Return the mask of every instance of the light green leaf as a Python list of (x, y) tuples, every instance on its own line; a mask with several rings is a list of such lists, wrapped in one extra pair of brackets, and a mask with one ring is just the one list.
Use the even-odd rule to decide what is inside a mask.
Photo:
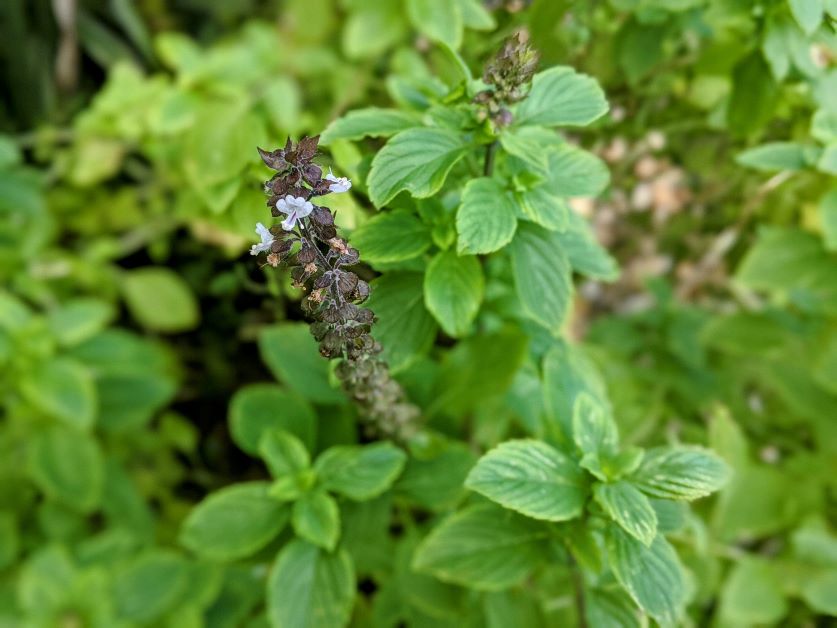
[(260, 439), (258, 447), (259, 454), (265, 462), (274, 478), (280, 478), (287, 475), (293, 475), (310, 467), (310, 456), (303, 443), (295, 435), (283, 430), (275, 429), (264, 432)]
[(444, 331), (449, 335), (458, 337), (466, 334), (478, 312), (483, 298), (484, 282), (482, 269), (476, 257), (471, 255), (459, 257), (454, 251), (444, 251), (437, 254), (429, 264), (424, 278), (424, 295), (426, 305)]
[(784, 597), (779, 574), (775, 573), (771, 565), (765, 560), (753, 557), (747, 557), (735, 562), (724, 583), (720, 596), (720, 617), (731, 625), (741, 626), (764, 625), (774, 624), (782, 619), (788, 611), (788, 604)]
[(401, 472), (406, 461), (406, 456), (402, 450), (387, 442), (380, 442), (374, 444), (359, 446), (336, 446), (325, 451), (317, 459), (314, 466), (320, 485), (326, 489), (358, 501), (371, 499), (387, 490), (393, 483)]
[(551, 133), (555, 138), (555, 146), (559, 145), (557, 135), (552, 131), (538, 127), (526, 127), (516, 128), (512, 127), (501, 134), (499, 139), (502, 147), (509, 154), (519, 159), (539, 171), (546, 171), (548, 166), (548, 154), (544, 147), (542, 139), (544, 134)]
[(563, 144), (550, 152), (548, 159), (548, 176), (545, 184), (549, 193), (555, 196), (564, 197), (597, 196), (608, 184), (610, 175), (606, 164), (599, 158), (593, 154), (578, 147), (568, 144)]
[(423, 274), (415, 272), (395, 272), (386, 272), (371, 283), (372, 291), (367, 305), (376, 315), (377, 321), (373, 329), (373, 335), (383, 346), (382, 355), (394, 373), (407, 366), (430, 349), (436, 336), (437, 324), (424, 305)]
[(461, 44), (464, 27), (462, 11), (459, 2), (452, 0), (406, 0), (406, 6), (407, 14), (413, 26), (420, 32), (432, 40), (446, 43), (456, 50)]
[(43, 412), (69, 425), (82, 429), (89, 429), (95, 422), (97, 411), (97, 394), (91, 371), (75, 360), (60, 357), (47, 361), (36, 368), (21, 384), (21, 391), (26, 399)]
[(828, 174), (837, 176), (837, 141), (834, 141), (825, 147), (816, 163), (817, 170)]
[(802, 30), (809, 35), (815, 32), (819, 26), (822, 20), (824, 11), (823, 0), (789, 0), (789, 3), (792, 15)]
[(698, 447), (677, 446), (679, 447), (660, 447), (647, 450), (639, 469), (630, 479), (644, 492), (652, 496), (669, 499), (690, 501), (710, 494), (722, 488), (729, 478), (729, 469), (722, 459), (709, 450)]
[(453, 515), (434, 528), (418, 547), (414, 556), (413, 568), (431, 574), (444, 581), (462, 585), (473, 589), (495, 591), (505, 589), (520, 582), (542, 562), (545, 556), (543, 540), (548, 536), (548, 529), (538, 522), (489, 504), (483, 504), (469, 507)]
[(517, 293), (527, 314), (534, 320), (554, 333), (559, 330), (564, 321), (570, 306), (572, 295), (571, 268), (567, 257), (556, 234), (534, 224), (520, 223), (517, 234), (510, 246), (513, 272)]
[(826, 249), (831, 252), (837, 251), (837, 189), (834, 189), (823, 196), (820, 200), (818, 208), (820, 222)]
[(464, 25), (468, 28), (476, 30), (493, 30), (496, 26), (496, 22), (493, 16), (480, 2), (480, 0), (456, 0), (462, 12)]
[(569, 228), (558, 233), (557, 238), (560, 242), (574, 270), (594, 279), (599, 279), (605, 281), (614, 281), (619, 275), (618, 263), (596, 240), (592, 230), (585, 219), (574, 212), (569, 212)]
[(515, 125), (570, 126), (586, 126), (606, 113), (608, 106), (603, 92), (596, 81), (588, 76), (576, 73), (574, 69), (566, 66), (556, 66), (543, 71), (535, 75), (530, 93), (519, 105), (515, 117)]
[(614, 589), (586, 588), (585, 593), (585, 611), (588, 625), (592, 628), (647, 628), (647, 621), (640, 613), (629, 596), (620, 590)]
[(661, 535), (657, 535), (649, 547), (625, 532), (619, 526), (611, 525), (607, 537), (607, 546), (610, 565), (617, 579), (637, 604), (647, 613), (662, 624), (675, 622), (685, 602), (686, 592), (683, 570), (676, 553), (669, 543)]
[(164, 550), (153, 550), (140, 556), (116, 575), (113, 585), (113, 601), (121, 619), (134, 622), (153, 623), (176, 605), (180, 597), (187, 589), (190, 574), (185, 560), (173, 552)]
[(192, 510), (184, 522), (179, 535), (179, 543), (201, 556), (213, 560), (230, 561), (251, 555), (275, 538), (286, 524), (289, 515), (287, 506), (268, 496), (268, 482), (250, 482), (230, 486), (209, 495)]
[(333, 551), (336, 547), (340, 532), (340, 516), (338, 506), (335, 500), (323, 491), (313, 491), (305, 494), (294, 503), (292, 513), (292, 523), (294, 530), (298, 536), (328, 551)]
[[(837, 589), (837, 567), (826, 568), (812, 574), (804, 581), (801, 591), (801, 595), (810, 608), (819, 613), (829, 615), (833, 617), (837, 616), (837, 597), (835, 593)], [(777, 603), (775, 599), (771, 601), (771, 607), (776, 607)]]
[(572, 437), (573, 429), (574, 406), (579, 395), (583, 393), (589, 394), (606, 413), (611, 414), (604, 382), (594, 364), (585, 354), (580, 346), (560, 341), (553, 345), (543, 358), (543, 389), (545, 405), (547, 410), (547, 425), (557, 427), (558, 437), (568, 440)]
[(356, 140), (366, 137), (388, 137), (406, 129), (420, 125), (420, 119), (416, 115), (399, 110), (371, 107), (351, 111), (330, 123), (323, 132), (320, 139), (320, 145), (326, 145), (340, 139)]
[(367, 182), (372, 202), (378, 207), (385, 205), (401, 191), (407, 191), (416, 198), (425, 198), (433, 195), (441, 188), (450, 170), (465, 154), (467, 147), (459, 136), (449, 130), (438, 128), (412, 128), (398, 133), (377, 153), (373, 161)]
[(735, 159), (739, 164), (763, 171), (800, 170), (806, 166), (805, 152), (807, 148), (800, 144), (789, 142), (773, 142), (758, 146), (740, 153)]
[(114, 308), (107, 302), (90, 298), (78, 298), (69, 301), (49, 312), (48, 317), (49, 324), (59, 343), (64, 346), (72, 346), (89, 339), (102, 330), (114, 316)]
[(264, 327), (259, 334), (258, 342), (262, 358), (276, 378), (310, 401), (323, 404), (338, 403), (344, 400), (342, 393), (330, 384), (328, 376), (328, 362), (320, 356), (317, 344), (306, 323), (284, 323), (277, 325)]
[(270, 623), (273, 628), (339, 628), (349, 623), (355, 596), (355, 576), (352, 561), (344, 550), (328, 553), (304, 541), (296, 540), (286, 545), (278, 555), (277, 560), (269, 576), (267, 586), (267, 604)]
[(35, 435), (29, 444), (28, 459), (28, 468), (32, 479), (45, 494), (83, 512), (89, 512), (95, 509), (100, 503), (104, 481), (104, 460), (98, 444), (92, 437), (72, 429), (56, 426)]
[(414, 258), (425, 252), (431, 245), (430, 228), (411, 212), (404, 210), (395, 210), (377, 215), (361, 225), (351, 234), (350, 241), (359, 250), (361, 257), (365, 262), (373, 264), (398, 262)]
[(786, 296), (810, 309), (825, 311), (837, 311), (837, 260), (824, 249), (821, 239), (815, 235), (801, 230), (775, 227), (766, 227), (761, 229), (755, 245), (751, 247), (738, 267), (736, 278), (751, 289), (770, 291), (775, 294)]
[(813, 116), (811, 124), (811, 135), (816, 139), (826, 144), (837, 141), (837, 111), (833, 111), (825, 109), (819, 109)]
[(150, 330), (166, 333), (174, 333), (190, 330), (198, 325), (200, 318), (197, 302), (190, 288), (180, 276), (167, 268), (159, 267), (146, 267), (124, 273), (121, 285), (126, 303), (133, 317), (144, 327)]
[(389, 48), (401, 42), (408, 32), (408, 24), (399, 3), (386, 2), (373, 4), (365, 3), (361, 4), (351, 11), (341, 30), (342, 47), (347, 57), (351, 59), (364, 59), (378, 57)]
[(486, 177), (469, 180), (466, 184), (456, 218), (456, 225), (459, 236), (458, 243), (458, 253), (486, 254), (499, 250), (511, 241), (517, 226), (517, 221), (514, 202), (510, 194), (494, 179)]
[(273, 384), (253, 384), (241, 388), (234, 394), (230, 403), (228, 420), (232, 437), (236, 444), (248, 454), (257, 455), (260, 438), (265, 433), (273, 429), (286, 430), (300, 439), (309, 450), (314, 448), (316, 433), (316, 416), (311, 406), (298, 395)]
[(564, 199), (552, 193), (549, 185), (538, 185), (533, 188), (517, 194), (518, 203), (526, 216), (532, 221), (549, 230), (562, 231), (566, 229), (572, 212)]
[(589, 454), (609, 453), (615, 450), (618, 445), (618, 429), (612, 418), (589, 393), (582, 391), (575, 398), (572, 415), (573, 437), (575, 443), (582, 453)]
[(587, 494), (583, 474), (575, 462), (548, 444), (535, 440), (527, 439), (507, 441), (488, 452), (479, 460), (466, 479), (466, 488), (473, 490), (506, 507), (533, 518), (551, 521), (562, 521), (579, 516), (583, 509)]
[(594, 495), (596, 500), (610, 517), (628, 533), (647, 546), (651, 544), (657, 533), (657, 519), (656, 514), (647, 497), (631, 484), (625, 480), (606, 484), (599, 483), (594, 486)]

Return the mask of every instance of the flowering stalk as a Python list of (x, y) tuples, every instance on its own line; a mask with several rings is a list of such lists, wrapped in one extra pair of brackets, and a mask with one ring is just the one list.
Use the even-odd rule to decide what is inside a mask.
[(407, 400), (403, 388), (391, 377), (387, 364), (380, 358), (381, 346), (370, 333), (376, 318), (370, 309), (360, 306), (369, 296), (371, 287), (348, 268), (359, 263), (359, 252), (337, 235), (332, 210), (312, 204), (311, 199), (331, 193), (342, 193), (351, 189), (351, 181), (329, 173), (324, 176), (321, 168), (314, 161), (320, 136), (302, 138), (295, 146), (289, 138), (284, 148), (268, 152), (258, 148), (265, 165), (277, 172), (264, 185), (273, 217), (286, 216), (280, 224), (267, 228), (259, 222), (255, 230), (262, 240), (251, 247), (251, 254), (267, 253), (266, 263), (276, 268), (281, 263), (290, 266), (294, 286), (310, 292), (301, 304), (312, 322), (311, 329), (323, 357), (340, 360), (335, 372), (347, 394), (356, 402), (370, 435), (406, 440), (415, 432), (419, 410)]

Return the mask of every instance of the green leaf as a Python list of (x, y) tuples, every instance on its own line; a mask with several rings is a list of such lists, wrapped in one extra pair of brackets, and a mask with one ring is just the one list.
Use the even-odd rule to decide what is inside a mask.
[(496, 26), (496, 22), (492, 14), (481, 4), (479, 0), (456, 0), (462, 12), (464, 25), (468, 28), (478, 30), (493, 30)]
[[(832, 616), (837, 616), (837, 601), (834, 594), (837, 589), (837, 568), (831, 567), (814, 573), (804, 581), (801, 590), (801, 596), (811, 609), (819, 613)], [(771, 602), (771, 607), (777, 607), (775, 599)]]
[(589, 454), (610, 453), (618, 447), (618, 429), (612, 418), (589, 393), (582, 391), (575, 398), (572, 415), (573, 437), (575, 443), (582, 453)]
[(104, 460), (98, 444), (92, 437), (72, 429), (56, 426), (35, 435), (29, 444), (28, 459), (28, 470), (35, 484), (47, 495), (82, 512), (89, 512), (95, 509), (100, 503), (104, 481)]
[(566, 66), (556, 66), (538, 73), (534, 77), (531, 90), (527, 98), (519, 104), (515, 117), (515, 125), (570, 126), (586, 126), (606, 113), (608, 106), (603, 92), (596, 81), (588, 76), (576, 73), (574, 69)]
[(269, 576), (267, 586), (267, 604), (270, 623), (273, 628), (339, 628), (349, 623), (355, 596), (355, 575), (351, 559), (343, 549), (333, 553), (327, 553), (313, 545), (300, 540), (295, 540), (286, 545), (279, 554)]
[(409, 211), (403, 210), (395, 210), (377, 215), (361, 225), (351, 234), (350, 242), (359, 250), (362, 260), (371, 264), (399, 262), (417, 257), (426, 251), (431, 245), (430, 228)]
[(375, 206), (381, 207), (389, 202), (401, 191), (407, 191), (416, 198), (425, 198), (433, 195), (440, 190), (452, 167), (465, 155), (467, 148), (462, 139), (452, 131), (439, 128), (412, 128), (398, 133), (377, 153), (373, 161), (367, 182), (371, 199)]
[(428, 266), (424, 281), (424, 296), (426, 305), (444, 331), (449, 335), (456, 337), (462, 336), (467, 333), (479, 310), (484, 291), (484, 281), (482, 269), (476, 256), (458, 256), (454, 251), (442, 251), (435, 256)]
[(545, 557), (543, 540), (548, 536), (548, 530), (537, 522), (489, 504), (470, 506), (448, 518), (430, 532), (417, 549), (413, 561), (413, 568), (433, 575), (441, 580), (479, 590), (495, 591), (505, 589), (519, 583), (541, 563)]
[(341, 30), (342, 47), (347, 57), (351, 59), (365, 59), (379, 56), (389, 48), (401, 42), (408, 32), (408, 24), (399, 3), (387, 3), (368, 4), (363, 3), (352, 10)]
[(26, 399), (43, 412), (69, 425), (82, 429), (89, 429), (95, 422), (97, 411), (97, 396), (93, 378), (89, 369), (73, 359), (60, 357), (47, 361), (36, 368), (21, 384), (21, 391)]
[(824, 249), (821, 239), (815, 235), (800, 230), (775, 227), (764, 227), (760, 231), (755, 245), (751, 247), (737, 269), (736, 279), (752, 289), (769, 291), (775, 294), (786, 296), (810, 309), (833, 312), (837, 311), (837, 260)]
[(333, 551), (336, 547), (340, 532), (340, 517), (337, 502), (324, 491), (314, 491), (305, 494), (294, 503), (292, 513), (292, 522), (295, 533), (300, 537), (328, 551)]
[(265, 327), (260, 331), (258, 340), (261, 357), (275, 377), (309, 401), (323, 404), (338, 403), (344, 400), (342, 393), (330, 384), (328, 374), (328, 362), (320, 355), (316, 341), (311, 334), (307, 324), (303, 323), (284, 323), (277, 325)]
[(458, 2), (449, 0), (406, 0), (406, 10), (412, 24), (418, 31), (432, 40), (446, 43), (456, 50), (461, 44), (464, 28), (462, 11)]
[(373, 335), (383, 346), (382, 356), (389, 365), (392, 371), (396, 372), (407, 366), (430, 349), (436, 336), (437, 324), (424, 305), (423, 274), (415, 272), (395, 272), (384, 273), (371, 283), (372, 291), (367, 306), (375, 313), (377, 321), (373, 329)]
[(816, 31), (822, 21), (824, 9), (823, 0), (788, 0), (792, 15), (800, 27), (806, 34), (810, 35)]
[(228, 419), (233, 440), (241, 449), (251, 455), (257, 455), (259, 442), (263, 434), (274, 429), (285, 430), (299, 438), (309, 450), (313, 449), (315, 443), (317, 422), (316, 416), (311, 406), (298, 395), (273, 384), (252, 384), (239, 389), (233, 396), (230, 403)]
[(619, 527), (614, 525), (609, 528), (607, 539), (607, 547), (610, 565), (617, 579), (637, 604), (648, 614), (662, 624), (675, 622), (685, 602), (686, 592), (683, 570), (676, 553), (669, 543), (661, 535), (657, 535), (649, 547), (625, 532)]
[(525, 216), (539, 225), (549, 230), (564, 231), (567, 227), (569, 218), (572, 213), (565, 200), (553, 193), (548, 185), (539, 185), (533, 188), (517, 194), (517, 200)]
[(548, 157), (548, 176), (545, 184), (549, 193), (555, 196), (562, 197), (597, 196), (608, 184), (610, 175), (607, 166), (600, 158), (585, 150), (569, 144), (563, 144), (552, 150)]
[(289, 432), (277, 429), (268, 431), (261, 436), (258, 447), (259, 454), (267, 465), (273, 477), (278, 478), (288, 475), (293, 475), (310, 467), (310, 456), (303, 443), (295, 436)]
[(837, 251), (837, 188), (826, 194), (820, 199), (818, 209), (820, 222), (826, 249), (831, 252)]
[(179, 540), (181, 544), (202, 557), (214, 560), (231, 561), (251, 555), (271, 541), (285, 526), (289, 517), (288, 508), (268, 495), (269, 483), (260, 481), (232, 485), (211, 494), (198, 504), (187, 517), (180, 531)]
[(166, 333), (175, 333), (190, 330), (198, 325), (200, 318), (197, 302), (189, 287), (181, 277), (168, 268), (156, 267), (147, 267), (125, 273), (121, 283), (126, 304), (132, 315), (141, 325), (149, 330)]
[(630, 483), (625, 481), (619, 481), (606, 484), (599, 483), (594, 486), (594, 495), (596, 500), (608, 515), (628, 533), (647, 546), (651, 544), (657, 533), (657, 520), (656, 513), (649, 501), (641, 492)]
[(64, 346), (72, 346), (89, 339), (102, 330), (114, 316), (114, 308), (108, 303), (97, 299), (87, 298), (78, 298), (69, 301), (50, 311), (48, 315), (48, 322), (59, 343)]
[(498, 181), (488, 177), (484, 177), (471, 180), (466, 184), (456, 218), (456, 224), (458, 235), (458, 253), (486, 254), (499, 250), (511, 241), (517, 226), (517, 221), (514, 200)]
[(518, 228), (518, 232), (510, 247), (513, 273), (518, 296), (526, 313), (534, 320), (554, 333), (558, 331), (565, 320), (572, 298), (571, 268), (567, 257), (556, 234), (536, 225), (521, 223)]
[(807, 148), (800, 144), (789, 142), (773, 142), (758, 146), (740, 153), (735, 159), (739, 164), (763, 171), (798, 170), (803, 169), (806, 165), (805, 153)]
[(380, 442), (374, 444), (359, 446), (336, 446), (325, 451), (317, 459), (314, 466), (320, 485), (326, 489), (358, 501), (370, 499), (384, 492), (391, 486), (403, 469), (407, 457), (402, 450), (387, 442)]
[(394, 487), (395, 494), (410, 502), (432, 511), (451, 510), (465, 493), (463, 486), (468, 473), (476, 461), (476, 457), (463, 442), (443, 440), (441, 445), (436, 445), (432, 453), (421, 456), (410, 456), (404, 470)]
[(720, 596), (720, 616), (730, 625), (748, 626), (755, 625), (771, 625), (781, 620), (788, 613), (788, 604), (783, 594), (780, 576), (767, 561), (753, 557), (747, 557), (735, 562), (724, 583)]
[(640, 467), (630, 480), (643, 491), (651, 496), (669, 499), (690, 501), (708, 495), (722, 488), (729, 478), (729, 469), (722, 459), (709, 450), (697, 447), (677, 446), (679, 447), (660, 447), (647, 450)]
[(406, 129), (420, 125), (420, 119), (414, 114), (393, 109), (371, 107), (351, 111), (330, 123), (323, 132), (320, 139), (320, 145), (327, 145), (339, 139), (356, 140), (366, 137), (388, 137)]
[(602, 627), (613, 628), (646, 628), (648, 622), (640, 613), (628, 595), (621, 591), (616, 589), (585, 588), (585, 612), (588, 625), (592, 628)]
[(811, 126), (811, 135), (816, 139), (826, 144), (833, 142), (837, 139), (837, 111), (828, 110), (823, 108), (816, 111), (812, 119)]
[[(507, 153), (519, 159), (539, 171), (546, 171), (548, 166), (547, 155), (542, 138), (548, 132), (558, 139), (554, 132), (540, 127), (523, 127), (506, 129), (499, 137), (500, 144)], [(558, 145), (556, 140), (554, 145)]]
[(596, 240), (592, 230), (586, 220), (575, 212), (569, 212), (569, 228), (564, 231), (559, 232), (557, 238), (561, 243), (563, 249), (566, 254), (573, 269), (591, 278), (606, 281), (613, 281), (619, 277), (618, 263)]
[(174, 608), (182, 594), (187, 589), (190, 574), (185, 560), (173, 552), (164, 550), (152, 550), (140, 556), (115, 576), (113, 587), (113, 601), (121, 619), (133, 622), (153, 623)]
[(759, 51), (755, 51), (739, 62), (733, 70), (732, 81), (732, 91), (727, 108), (727, 125), (731, 133), (737, 137), (746, 137), (758, 133), (771, 118), (778, 98), (778, 87), (774, 80), (771, 72)]
[(575, 462), (548, 444), (535, 440), (528, 439), (507, 441), (488, 452), (479, 460), (466, 479), (465, 487), (477, 492), (507, 508), (512, 509), (533, 518), (551, 521), (563, 521), (581, 515), (587, 495), (587, 490), (582, 473)]
[(816, 164), (817, 170), (828, 174), (837, 176), (837, 141), (833, 141), (824, 148), (821, 155)]
[(581, 346), (560, 341), (555, 343), (545, 355), (543, 363), (543, 389), (545, 405), (547, 410), (547, 426), (554, 425), (559, 429), (556, 436), (569, 440), (573, 433), (573, 419), (575, 411), (576, 398), (583, 393), (589, 394), (606, 413), (611, 413), (604, 382), (594, 364), (583, 351)]

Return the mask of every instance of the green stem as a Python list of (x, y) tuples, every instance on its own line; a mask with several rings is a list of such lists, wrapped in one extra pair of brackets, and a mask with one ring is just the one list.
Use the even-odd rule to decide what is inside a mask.
[(495, 140), (486, 146), (485, 160), (484, 163), (483, 174), (487, 177), (492, 175), (495, 156), (498, 144), (498, 140)]

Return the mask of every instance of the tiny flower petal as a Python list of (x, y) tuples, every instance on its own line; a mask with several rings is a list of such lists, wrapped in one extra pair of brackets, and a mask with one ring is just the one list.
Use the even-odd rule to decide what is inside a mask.
[(334, 193), (340, 193), (348, 191), (352, 186), (351, 181), (346, 177), (335, 177), (330, 168), (328, 173), (324, 178), (333, 183), (329, 186), (329, 190)]
[(252, 255), (256, 255), (262, 252), (269, 250), (274, 240), (273, 236), (268, 229), (261, 223), (257, 223), (255, 231), (260, 236), (261, 242), (251, 246), (250, 253)]

